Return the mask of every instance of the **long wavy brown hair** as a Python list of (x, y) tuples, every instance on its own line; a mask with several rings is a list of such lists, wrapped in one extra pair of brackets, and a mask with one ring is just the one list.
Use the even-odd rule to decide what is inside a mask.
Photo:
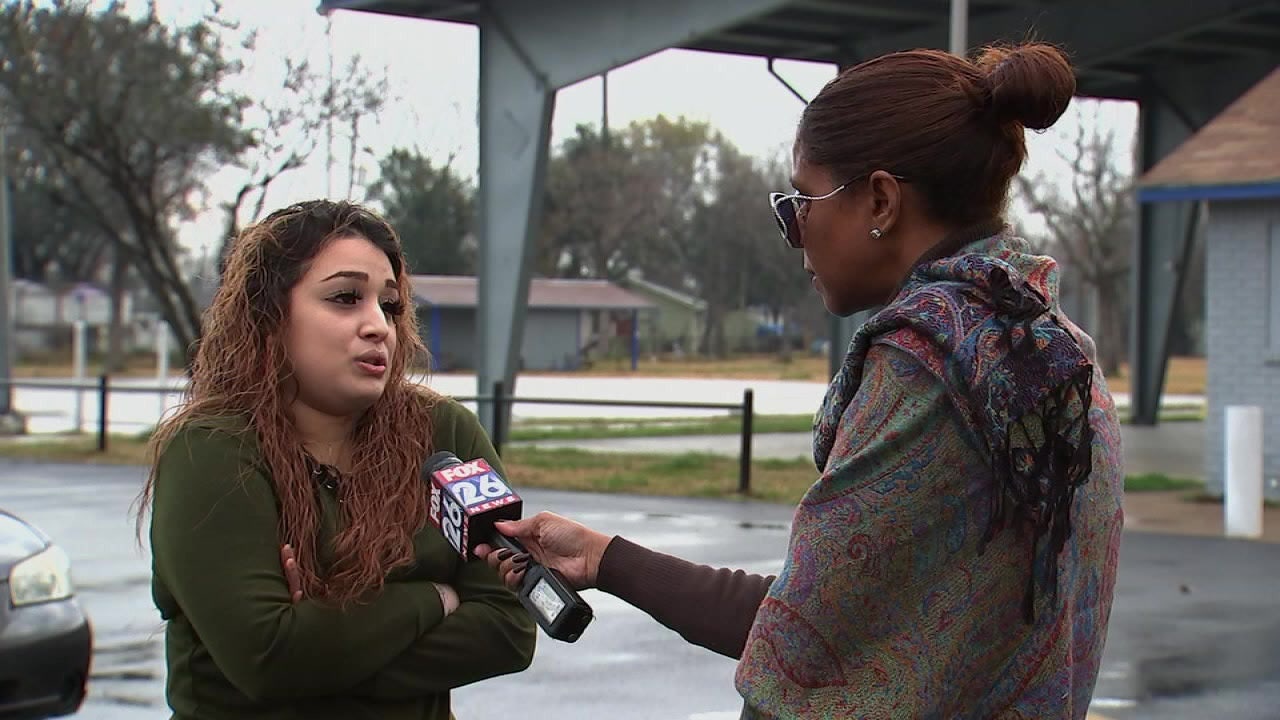
[[(351, 479), (338, 485), (343, 529), (329, 541), (328, 563), (322, 568), (316, 483), (289, 409), (296, 392), (282, 340), (289, 313), (288, 294), (329, 240), (356, 235), (368, 239), (389, 258), (404, 307), (412, 309), (409, 279), (399, 238), (392, 227), (379, 216), (354, 203), (319, 200), (296, 204), (277, 211), (239, 234), (228, 254), (220, 287), (203, 317), (203, 331), (191, 369), (185, 401), (179, 411), (159, 424), (149, 447), (151, 470), (139, 500), (140, 511), (151, 506), (157, 461), (178, 432), (195, 421), (233, 417), (244, 418), (255, 435), (280, 505), (280, 542), (295, 547), (305, 596), (344, 605), (378, 593), (388, 572), (413, 562), (412, 536), (425, 525), (427, 496), (418, 471), (430, 447), (430, 406), (437, 396), (406, 378), (413, 358), (426, 356), (414, 311), (401, 313), (393, 319), (398, 340), (390, 361), (385, 392), (359, 420), (353, 433)], [(141, 533), (143, 513), (137, 515)]]

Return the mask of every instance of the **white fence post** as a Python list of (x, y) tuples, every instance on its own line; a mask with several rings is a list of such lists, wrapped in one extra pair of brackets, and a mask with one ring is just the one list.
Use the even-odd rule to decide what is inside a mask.
[[(83, 320), (76, 320), (72, 322), (73, 334), (73, 382), (78, 385), (84, 382), (86, 378), (87, 350), (87, 323)], [(84, 390), (77, 388), (74, 392), (74, 432), (78, 434), (83, 431), (84, 415)]]
[[(160, 387), (168, 388), (169, 372), (169, 326), (163, 322), (157, 322), (156, 327), (156, 336), (155, 340), (156, 352), (157, 381)], [(167, 391), (162, 391), (159, 395), (159, 417), (163, 420), (167, 407)]]
[(1225, 464), (1224, 487), (1224, 529), (1227, 537), (1259, 538), (1262, 534), (1263, 516), (1263, 411), (1259, 406), (1227, 406), (1225, 410), (1224, 460)]

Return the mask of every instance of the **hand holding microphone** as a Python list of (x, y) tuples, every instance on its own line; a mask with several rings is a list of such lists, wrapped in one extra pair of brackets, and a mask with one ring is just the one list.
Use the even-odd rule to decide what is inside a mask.
[[(495, 530), (495, 523), (520, 519), (523, 502), (483, 458), (464, 462), (450, 452), (438, 452), (429, 457), (422, 468), (430, 489), (428, 518), (441, 532), (452, 547), (465, 559), (472, 556), (485, 557), (475, 551), (482, 546), (503, 548), (514, 554), (526, 554), (525, 546)], [(537, 563), (530, 563), (515, 586), (521, 603), (548, 635), (559, 640), (575, 642), (593, 618), (593, 611), (559, 572)]]
[[(535, 561), (559, 572), (573, 588), (582, 589), (595, 587), (597, 574), (602, 556), (612, 538), (581, 524), (550, 512), (545, 511), (527, 519), (512, 521), (500, 521), (494, 525), (498, 533), (514, 539), (524, 546)], [(476, 556), (485, 559), (503, 578), (508, 587), (515, 589), (519, 586), (525, 571), (513, 556), (487, 544), (475, 547)]]

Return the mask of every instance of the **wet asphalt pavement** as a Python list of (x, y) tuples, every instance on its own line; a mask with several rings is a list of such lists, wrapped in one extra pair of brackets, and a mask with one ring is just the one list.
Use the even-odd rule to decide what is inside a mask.
[[(1280, 718), (1280, 545), (1129, 532), (1122, 550), (1118, 589), (1102, 676), (1095, 695), (1094, 711), (1113, 719)], [(147, 550), (135, 542), (129, 512), (143, 473), (137, 468), (0, 463), (0, 505), (41, 526), (71, 554), (80, 599), (94, 623), (96, 651), (89, 699), (78, 717), (106, 720), (156, 720), (169, 717), (163, 699), (162, 627), (150, 599)], [(461, 720), (506, 716), (516, 707), (524, 717), (564, 720), (735, 720), (739, 705), (732, 684), (734, 662), (689, 645), (636, 610), (605, 594), (585, 592), (598, 617), (581, 640), (572, 645), (541, 638), (531, 670), (455, 692), (455, 712)], [(530, 490), (524, 493), (527, 513), (550, 508), (604, 530), (695, 561), (765, 573), (777, 572), (785, 549), (790, 509), (780, 506), (739, 502), (588, 495)]]

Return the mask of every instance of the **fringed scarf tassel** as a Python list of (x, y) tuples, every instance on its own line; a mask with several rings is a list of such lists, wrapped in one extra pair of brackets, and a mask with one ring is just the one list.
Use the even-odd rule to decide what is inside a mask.
[[(1058, 560), (1071, 534), (1071, 510), (1075, 492), (1091, 475), (1093, 430), (1089, 424), (1093, 367), (1086, 364), (1067, 382), (1054, 389), (1036, 415), (1040, 425), (1039, 433), (1029, 427), (1027, 415), (1011, 423), (1005, 432), (1003, 446), (993, 457), (996, 479), (988, 528), (982, 542), (983, 546), (1005, 527), (1013, 525), (1020, 534), (1029, 529), (1031, 533), (1030, 564), (1023, 604), (1023, 616), (1027, 624), (1034, 624), (1037, 578), (1042, 577), (1048, 585), (1048, 596), (1056, 603), (1058, 588)], [(1030, 446), (1017, 446), (1010, 440), (1015, 436), (1025, 438)], [(1047, 538), (1047, 550), (1041, 556), (1041, 544)], [(1042, 567), (1037, 568), (1036, 558), (1042, 559)]]

